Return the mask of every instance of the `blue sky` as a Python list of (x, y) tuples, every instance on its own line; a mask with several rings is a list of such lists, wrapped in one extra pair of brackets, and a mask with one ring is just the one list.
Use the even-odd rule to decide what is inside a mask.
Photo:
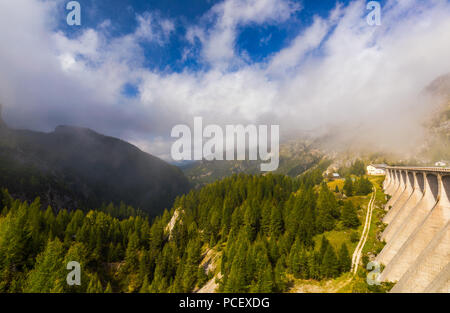
[[(183, 48), (188, 44), (186, 40), (186, 30), (190, 25), (208, 23), (201, 19), (213, 6), (221, 2), (220, 0), (191, 0), (187, 1), (165, 0), (110, 0), (106, 1), (90, 0), (79, 0), (82, 10), (82, 26), (78, 27), (68, 26), (62, 17), (57, 25), (57, 29), (61, 30), (69, 37), (76, 37), (87, 28), (98, 28), (105, 20), (109, 20), (112, 26), (108, 34), (112, 37), (122, 36), (133, 32), (139, 24), (135, 16), (149, 12), (153, 12), (160, 18), (167, 18), (174, 22), (175, 30), (173, 34), (163, 46), (153, 43), (143, 44), (147, 61), (145, 66), (151, 69), (165, 70), (178, 72), (187, 68), (195, 70), (200, 69), (204, 66), (196, 55), (187, 59), (183, 59)], [(257, 24), (250, 24), (238, 27), (238, 34), (235, 44), (235, 48), (238, 53), (246, 53), (249, 57), (248, 62), (261, 62), (288, 45), (302, 30), (312, 24), (315, 15), (326, 19), (330, 12), (336, 6), (337, 0), (293, 0), (292, 3), (298, 5), (298, 9), (288, 19), (275, 23), (269, 23), (265, 25)], [(68, 12), (60, 5), (61, 17)], [(344, 5), (350, 1), (339, 1)], [(386, 1), (379, 1), (383, 4)]]
[[(367, 24), (367, 0), (336, 1), (330, 0), (223, 0), (217, 1), (195, 0), (156, 0), (152, 1), (122, 0), (80, 0), (82, 26), (67, 26), (66, 21), (68, 0), (16, 0), (0, 2), (0, 101), (3, 105), (6, 122), (13, 127), (49, 131), (62, 124), (82, 126), (129, 141), (146, 151), (167, 159), (173, 139), (169, 135), (176, 124), (192, 125), (194, 116), (201, 116), (207, 124), (278, 124), (282, 136), (293, 136), (307, 132), (319, 135), (344, 124), (351, 135), (360, 134), (374, 140), (406, 142), (412, 132), (408, 125), (417, 125), (416, 120), (407, 114), (424, 115), (422, 111), (410, 109), (427, 107), (417, 103), (418, 93), (437, 77), (450, 71), (450, 0), (381, 0), (381, 26)], [(398, 115), (406, 121), (399, 123)], [(385, 124), (380, 129), (379, 120)]]
[[(174, 24), (175, 29), (171, 36), (161, 45), (154, 42), (140, 43), (144, 50), (145, 59), (143, 66), (151, 70), (156, 70), (166, 72), (180, 72), (186, 70), (199, 71), (208, 69), (210, 65), (204, 62), (198, 52), (200, 47), (194, 47), (186, 40), (186, 32), (189, 27), (196, 24), (207, 25), (215, 22), (204, 18), (214, 5), (220, 4), (222, 0), (192, 0), (188, 1), (148, 0), (110, 0), (106, 1), (90, 0), (79, 0), (82, 10), (82, 26), (76, 27), (67, 25), (66, 20), (61, 18), (55, 28), (62, 31), (70, 38), (75, 38), (88, 28), (96, 29), (106, 21), (110, 21), (111, 25), (108, 30), (107, 36), (111, 38), (123, 36), (132, 33), (139, 26), (136, 16), (151, 12), (159, 18), (171, 20)], [(253, 23), (238, 26), (234, 46), (236, 53), (246, 55), (246, 63), (264, 62), (271, 56), (290, 44), (293, 39), (304, 29), (311, 25), (315, 16), (319, 16), (325, 19), (336, 6), (337, 0), (291, 0), (292, 4), (298, 6), (293, 11), (291, 16), (285, 20), (265, 24)], [(128, 97), (136, 97), (139, 93), (137, 86), (131, 82), (126, 82), (122, 89), (124, 95)], [(195, 52), (188, 57), (183, 57), (183, 53), (186, 46), (190, 46)], [(67, 12), (62, 4), (59, 8), (62, 18)], [(345, 6), (347, 1), (339, 1)], [(366, 12), (361, 12), (362, 16)]]

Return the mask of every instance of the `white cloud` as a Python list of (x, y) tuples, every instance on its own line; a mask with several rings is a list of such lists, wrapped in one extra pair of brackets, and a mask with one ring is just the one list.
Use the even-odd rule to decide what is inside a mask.
[(197, 26), (188, 32), (188, 39), (192, 42), (192, 37), (196, 35), (203, 44), (203, 52), (206, 62), (216, 67), (225, 68), (230, 65), (230, 62), (240, 62), (238, 55), (236, 60), (235, 45), (238, 27), (253, 24), (276, 24), (285, 21), (290, 18), (292, 14), (300, 9), (299, 5), (290, 1), (282, 0), (226, 0), (212, 7), (208, 14), (205, 17), (208, 23), (215, 22), (213, 28), (207, 31), (199, 31)]
[(268, 70), (269, 73), (276, 74), (285, 75), (285, 72), (290, 69), (294, 69), (303, 59), (306, 53), (318, 47), (329, 31), (331, 25), (326, 22), (322, 18), (316, 17), (312, 25), (304, 31), (301, 35), (297, 36), (289, 46), (276, 54), (270, 62)]
[[(320, 132), (336, 126), (350, 128), (349, 137), (367, 133), (375, 141), (405, 141), (418, 132), (415, 119), (425, 108), (417, 99), (417, 94), (436, 77), (450, 71), (450, 5), (447, 1), (431, 0), (390, 1), (383, 10), (382, 25), (378, 27), (367, 26), (365, 19), (365, 1), (358, 0), (345, 7), (338, 5), (328, 18), (316, 17), (311, 25), (300, 32), (286, 47), (261, 63), (252, 63), (243, 55), (237, 55), (234, 46), (240, 27), (285, 21), (299, 8), (286, 1), (262, 0), (245, 1), (229, 0), (217, 4), (205, 15), (206, 20), (188, 28), (186, 36), (191, 45), (185, 48), (185, 58), (194, 54), (202, 61), (211, 65), (211, 69), (198, 71), (186, 70), (180, 73), (161, 72), (143, 67), (144, 57), (141, 42), (150, 40), (162, 46), (174, 32), (175, 22), (150, 13), (137, 16), (138, 26), (133, 33), (112, 39), (104, 33), (109, 27), (107, 22), (95, 29), (85, 29), (76, 39), (54, 31), (56, 1), (17, 0), (0, 2), (0, 100), (6, 108), (6, 120), (17, 127), (49, 130), (57, 124), (67, 123), (90, 127), (107, 134), (130, 140), (149, 152), (162, 156), (168, 155), (170, 129), (177, 123), (193, 123), (193, 116), (202, 116), (207, 124), (267, 123), (280, 125), (282, 134), (295, 134), (305, 130)], [(130, 82), (138, 86), (140, 96), (136, 99), (127, 99), (121, 93), (123, 85)], [(200, 42), (200, 52), (192, 48)], [(226, 69), (238, 65), (232, 72)]]
[(136, 39), (146, 41), (152, 42), (156, 42), (161, 45), (162, 45), (166, 42), (168, 38), (175, 29), (175, 26), (172, 20), (167, 19), (163, 19), (158, 17), (151, 13), (147, 12), (141, 15), (137, 15), (138, 26), (134, 34)]

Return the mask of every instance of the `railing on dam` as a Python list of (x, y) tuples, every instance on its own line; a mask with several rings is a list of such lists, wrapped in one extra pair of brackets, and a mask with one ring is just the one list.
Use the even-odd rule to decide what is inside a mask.
[(450, 168), (448, 167), (444, 168), (440, 167), (419, 167), (399, 166), (389, 166), (385, 168), (389, 170), (404, 170), (422, 172), (435, 172), (450, 173)]
[[(421, 167), (399, 166), (388, 166), (386, 169), (386, 178), (383, 185), (385, 192), (392, 197), (391, 198), (388, 203), (388, 208), (397, 202), (401, 196), (402, 193), (405, 194), (409, 191), (412, 195), (412, 190), (410, 189), (420, 188), (423, 194), (427, 187), (427, 182), (431, 189), (437, 185), (442, 187), (441, 193), (444, 193), (450, 199), (450, 187), (446, 182), (450, 173), (450, 168), (432, 167)], [(425, 183), (418, 186), (417, 178), (421, 173)], [(433, 175), (433, 177), (429, 178), (428, 174)], [(435, 182), (432, 180), (438, 180)]]

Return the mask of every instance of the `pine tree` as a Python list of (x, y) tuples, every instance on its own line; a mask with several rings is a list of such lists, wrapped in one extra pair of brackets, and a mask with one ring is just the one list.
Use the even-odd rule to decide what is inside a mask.
[[(86, 285), (88, 278), (86, 269), (88, 262), (88, 253), (89, 253), (83, 243), (78, 242), (74, 242), (70, 247), (64, 258), (63, 264), (67, 264), (70, 262), (75, 261), (79, 263), (81, 270), (80, 275), (81, 285), (77, 285), (69, 286), (65, 284), (65, 290), (69, 292), (86, 292)], [(64, 283), (66, 283), (65, 279)]]
[(137, 269), (139, 261), (138, 257), (139, 245), (139, 238), (137, 232), (135, 232), (130, 236), (129, 240), (125, 255), (125, 268), (128, 270), (133, 269)]
[(246, 283), (245, 282), (244, 270), (243, 269), (239, 267), (238, 261), (236, 260), (237, 261), (233, 261), (229, 275), (228, 275), (226, 283), (224, 288), (224, 292), (244, 292), (245, 290)]
[[(148, 277), (145, 277), (142, 285), (139, 291), (141, 293), (148, 293), (149, 291), (149, 286)], [(105, 292), (106, 294), (106, 291)]]
[(63, 261), (64, 255), (64, 251), (62, 243), (57, 238), (53, 241), (49, 240), (45, 249), (37, 258), (35, 267), (29, 274), (26, 284), (25, 292), (39, 293), (51, 292), (55, 287), (58, 281), (65, 281), (66, 277), (65, 269), (65, 265)]
[(290, 270), (292, 274), (297, 277), (300, 273), (301, 269), (301, 265), (299, 255), (301, 248), (301, 246), (299, 238), (297, 238), (292, 246), (290, 251), (289, 258)]
[(319, 252), (319, 256), (320, 260), (323, 260), (325, 254), (327, 250), (329, 245), (330, 245), (329, 242), (325, 236), (322, 236), (321, 244)]
[(320, 264), (321, 262), (319, 254), (313, 251), (311, 251), (308, 255), (308, 263), (309, 273), (309, 277), (313, 279), (319, 279), (320, 277)]
[(103, 288), (99, 279), (97, 275), (95, 274), (91, 276), (91, 279), (87, 288), (87, 293), (103, 293)]
[(208, 277), (206, 273), (205, 268), (203, 266), (199, 266), (198, 268), (197, 277), (197, 283), (199, 287), (201, 287), (208, 281)]
[(149, 256), (148, 252), (144, 251), (143, 250), (140, 254), (139, 261), (139, 267), (138, 272), (139, 280), (143, 282), (144, 282), (144, 278), (148, 277), (150, 275)]
[(364, 177), (360, 177), (355, 183), (354, 189), (354, 193), (358, 195), (366, 195), (372, 192), (372, 184), (369, 179), (368, 179)]
[(287, 283), (285, 271), (285, 267), (284, 267), (282, 259), (280, 258), (277, 262), (274, 271), (274, 280), (275, 290), (278, 292), (283, 292), (286, 288)]
[(322, 276), (326, 278), (330, 278), (337, 277), (339, 274), (339, 270), (340, 264), (338, 259), (335, 253), (334, 248), (330, 245), (328, 245), (327, 249), (323, 258), (321, 268), (321, 272)]
[(190, 292), (195, 286), (197, 279), (198, 268), (200, 260), (201, 253), (201, 249), (200, 242), (194, 239), (188, 243), (187, 250), (187, 258), (184, 266), (183, 283), (183, 287), (186, 292)]
[(247, 234), (247, 238), (252, 242), (255, 238), (257, 233), (258, 221), (259, 217), (256, 208), (249, 205), (244, 205), (244, 212), (245, 210), (244, 219), (244, 223)]
[(345, 227), (354, 228), (360, 225), (360, 221), (359, 221), (357, 213), (352, 201), (346, 201), (343, 206), (342, 211), (341, 217), (343, 224)]
[(28, 204), (15, 201), (5, 218), (0, 218), (0, 291), (6, 291), (13, 282), (18, 279), (17, 271), (19, 271), (30, 262), (28, 259), (32, 253), (31, 248), (33, 247), (30, 229), (27, 227), (28, 211)]
[(262, 293), (268, 293), (272, 292), (273, 285), (272, 268), (269, 264), (263, 271), (263, 272), (260, 279), (259, 279), (257, 292)]
[(302, 249), (299, 255), (300, 271), (300, 277), (304, 279), (308, 279), (309, 278), (310, 268), (309, 270), (308, 256), (305, 249)]
[(352, 180), (350, 176), (349, 176), (345, 178), (345, 180), (343, 188), (344, 192), (347, 197), (351, 197), (353, 194), (353, 184)]
[(351, 260), (347, 247), (345, 243), (342, 243), (341, 247), (339, 251), (339, 264), (340, 272), (346, 272), (350, 271), (351, 267)]
[(283, 230), (283, 223), (280, 209), (278, 207), (274, 206), (272, 207), (271, 216), (271, 236), (277, 237), (280, 236)]
[(271, 223), (271, 208), (269, 203), (267, 202), (266, 201), (262, 208), (261, 215), (261, 223), (260, 221), (262, 232), (263, 230), (264, 235), (268, 236), (270, 235)]
[(334, 212), (337, 208), (337, 203), (334, 194), (330, 191), (325, 183), (323, 183), (321, 188), (317, 202), (317, 210), (318, 212), (316, 221), (318, 230), (321, 232), (331, 230), (334, 228), (335, 223)]
[(352, 165), (350, 170), (351, 174), (353, 174), (357, 176), (361, 176), (365, 174), (365, 168), (364, 163), (360, 160), (356, 160)]
[[(104, 292), (105, 293), (113, 293), (112, 288), (110, 282), (109, 283), (108, 281), (107, 286)], [(148, 280), (147, 283), (148, 285)]]

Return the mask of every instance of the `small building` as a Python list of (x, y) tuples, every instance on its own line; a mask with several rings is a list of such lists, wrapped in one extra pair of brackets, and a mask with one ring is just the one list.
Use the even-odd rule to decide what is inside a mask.
[(367, 171), (368, 175), (386, 175), (386, 169), (387, 165), (385, 164), (371, 164), (367, 166)]
[(443, 161), (439, 161), (435, 163), (435, 166), (442, 167), (443, 167), (447, 165), (446, 162)]

